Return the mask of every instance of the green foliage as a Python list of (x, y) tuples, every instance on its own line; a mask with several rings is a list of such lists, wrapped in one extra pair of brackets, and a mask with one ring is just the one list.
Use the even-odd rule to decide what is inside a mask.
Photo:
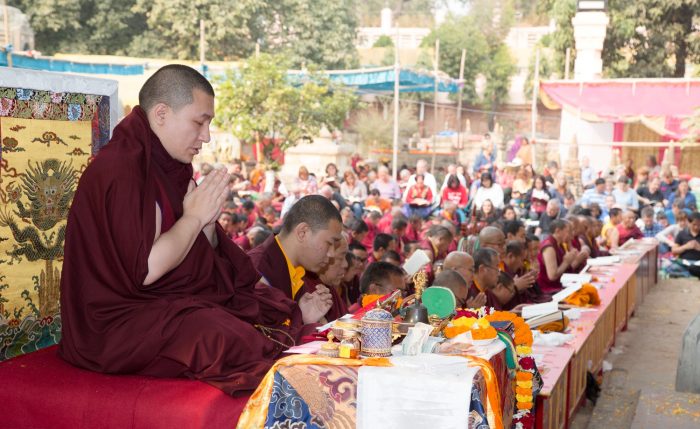
[(486, 86), (483, 97), (483, 104), (491, 110), (496, 110), (499, 105), (508, 98), (510, 86), (510, 78), (516, 71), (516, 66), (510, 54), (507, 46), (502, 44), (496, 48), (491, 60), (487, 63), (485, 68)]
[[(386, 119), (382, 112), (375, 109), (367, 109), (362, 111), (358, 114), (352, 130), (357, 133), (362, 143), (371, 147), (390, 148), (393, 146), (393, 100), (387, 98), (386, 103), (382, 103), (383, 108), (387, 110), (388, 114)], [(404, 139), (409, 138), (418, 131), (418, 121), (416, 115), (414, 104), (400, 103), (399, 114), (399, 138)]]
[(354, 68), (359, 65), (359, 58), (354, 43), (356, 38), (357, 22), (355, 0), (280, 0), (276, 6), (276, 25), (269, 26), (266, 36), (271, 52), (283, 52), (291, 61), (291, 66), (297, 68), (307, 65), (313, 64), (325, 69), (341, 69)]
[[(551, 55), (551, 49), (545, 49), (541, 41), (537, 46), (540, 52), (539, 75), (539, 79), (549, 79), (553, 74), (553, 69)], [(529, 60), (528, 67), (528, 74), (525, 85), (524, 92), (527, 99), (531, 100), (534, 85), (535, 70), (537, 50), (533, 50), (532, 54)], [(574, 70), (570, 69), (570, 73)]]
[(47, 54), (59, 52), (76, 52), (100, 54), (127, 54), (127, 48), (133, 39), (145, 30), (145, 16), (136, 14), (131, 10), (137, 0), (116, 0), (109, 2), (94, 0), (10, 0), (7, 5), (15, 6), (27, 14), (35, 34), (35, 43), (37, 48)]
[[(700, 18), (700, 3), (696, 0), (608, 0), (608, 14), (610, 21), (607, 30), (603, 53), (604, 75), (611, 77), (684, 77), (686, 62), (700, 60), (700, 40), (692, 23)], [(557, 24), (557, 31), (547, 38), (548, 46), (555, 49), (554, 68), (563, 72), (566, 47), (572, 48), (572, 64), (574, 57), (573, 27), (570, 19), (575, 15), (576, 0), (540, 0), (540, 11), (548, 11)]]
[(341, 127), (347, 113), (356, 104), (356, 97), (346, 90), (335, 85), (324, 76), (313, 71), (297, 78), (293, 83), (287, 76), (288, 61), (279, 56), (263, 54), (249, 59), (238, 70), (228, 71), (226, 77), (217, 82), (217, 100), (215, 126), (230, 130), (238, 138), (249, 143), (254, 143), (265, 136), (280, 141), (282, 150), (294, 146), (303, 140), (310, 140), (324, 127), (332, 131)]
[(373, 45), (374, 49), (375, 48), (394, 47), (394, 44), (392, 38), (386, 35), (381, 35)]
[(36, 48), (49, 55), (59, 52), (95, 54), (114, 54), (195, 60), (199, 59), (199, 43), (200, 19), (205, 20), (206, 56), (207, 60), (228, 60), (245, 58), (253, 52), (257, 42), (264, 51), (286, 54), (291, 60), (290, 67), (314, 64), (326, 69), (355, 67), (359, 61), (354, 45), (357, 26), (356, 2), (352, 0), (282, 0), (274, 2), (263, 0), (116, 0), (11, 0), (9, 4), (17, 7), (28, 14), (35, 36)]
[(271, 18), (272, 13), (264, 0), (241, 0), (234, 2), (225, 0), (138, 0), (134, 11), (148, 17), (147, 21), (148, 29), (142, 36), (135, 40), (131, 48), (135, 55), (164, 57), (193, 60), (199, 59), (199, 39), (200, 19), (205, 19), (206, 47), (206, 57), (211, 60), (234, 59), (246, 56), (253, 52), (256, 42), (265, 35), (265, 22)]
[[(511, 77), (516, 71), (515, 65), (503, 41), (513, 22), (514, 11), (511, 1), (506, 0), (493, 2), (486, 0), (474, 0), (469, 15), (460, 18), (451, 17), (422, 41), (425, 48), (434, 46), (436, 38), (440, 40), (440, 50), (439, 69), (454, 77), (458, 77), (462, 50), (466, 50), (463, 97), (474, 105), (481, 102), (490, 108), (494, 108), (506, 100)], [(475, 80), (481, 73), (488, 79), (483, 101), (478, 100), (475, 88)], [(498, 9), (499, 15), (494, 15)]]
[(571, 52), (569, 68), (571, 74), (574, 71), (575, 47), (573, 28), (571, 21), (576, 12), (576, 0), (541, 0), (541, 11), (549, 12), (550, 16), (555, 22), (556, 28), (555, 32), (544, 37), (541, 41), (543, 45), (553, 49), (553, 56), (551, 60), (551, 72), (563, 77), (566, 66), (566, 49), (571, 47)]

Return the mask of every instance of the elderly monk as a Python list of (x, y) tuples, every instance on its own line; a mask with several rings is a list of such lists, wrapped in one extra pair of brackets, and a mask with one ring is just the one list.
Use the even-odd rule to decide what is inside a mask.
[[(280, 233), (270, 237), (262, 244), (249, 252), (254, 265), (266, 283), (282, 292), (287, 298), (297, 301), (312, 293), (321, 292), (331, 295), (332, 313), (327, 316), (332, 317), (343, 311), (340, 296), (322, 284), (317, 274), (327, 267), (334, 257), (343, 239), (341, 217), (336, 207), (325, 197), (318, 195), (307, 195), (295, 203), (285, 215)], [(320, 315), (319, 319), (326, 315), (327, 311)]]
[(514, 287), (501, 285), (498, 281), (501, 272), (498, 267), (499, 259), (498, 253), (494, 250), (490, 248), (481, 248), (474, 252), (474, 268), (475, 270), (471, 286), (467, 297), (472, 298), (481, 293), (486, 294), (486, 301), (485, 306), (492, 307), (497, 310), (505, 310), (504, 305), (513, 299), (515, 295), (515, 291)]
[[(462, 276), (468, 288), (472, 283), (474, 272), (474, 261), (471, 255), (466, 252), (460, 251), (453, 251), (444, 259), (443, 270), (453, 270)], [(486, 296), (484, 292), (480, 292), (475, 296), (467, 299), (466, 296), (463, 304), (468, 308), (478, 308), (482, 306), (486, 303)]]
[(619, 238), (619, 245), (621, 246), (630, 240), (638, 240), (644, 237), (644, 235), (641, 230), (637, 227), (635, 223), (636, 219), (636, 213), (630, 210), (626, 210), (622, 216), (622, 220), (616, 227), (618, 232)]
[(258, 283), (259, 276), (248, 257), (226, 235), (216, 221), (225, 198), (229, 176), (222, 170), (212, 171), (198, 187), (193, 180), (192, 159), (209, 139), (209, 126), (214, 114), (214, 92), (209, 82), (194, 69), (180, 65), (163, 67), (147, 80), (139, 94), (139, 105), (116, 127), (110, 143), (100, 151), (81, 177), (68, 219), (61, 289), (63, 336), (59, 354), (71, 364), (99, 372), (189, 378), (205, 381), (231, 394), (255, 389), (276, 358), (302, 335), (304, 321), (317, 319), (328, 310), (327, 296), (316, 294), (298, 305), (273, 288)]
[(506, 238), (504, 232), (500, 228), (493, 226), (486, 226), (478, 233), (479, 248), (491, 248), (497, 252), (501, 261), (505, 254)]

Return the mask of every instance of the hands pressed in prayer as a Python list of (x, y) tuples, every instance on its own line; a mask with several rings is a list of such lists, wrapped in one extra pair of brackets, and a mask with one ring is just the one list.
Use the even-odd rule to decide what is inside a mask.
[(575, 260), (578, 255), (578, 252), (574, 249), (572, 249), (565, 253), (563, 260), (569, 264), (569, 265)]
[(522, 276), (515, 276), (514, 280), (514, 284), (516, 288), (519, 292), (529, 288), (533, 285), (536, 279), (536, 274), (534, 271), (530, 271)]
[(480, 292), (479, 294), (472, 298), (468, 298), (466, 302), (466, 307), (469, 308), (479, 308), (485, 305), (487, 300), (486, 295), (484, 292)]
[(302, 317), (304, 324), (317, 323), (328, 311), (332, 305), (332, 296), (329, 289), (326, 286), (319, 284), (314, 292), (305, 294), (299, 299), (298, 304), (302, 312)]
[(190, 187), (183, 201), (183, 217), (187, 216), (191, 216), (197, 219), (203, 227), (213, 223), (218, 219), (221, 209), (227, 193), (227, 186), (229, 182), (229, 176), (224, 168), (211, 171), (198, 187)]

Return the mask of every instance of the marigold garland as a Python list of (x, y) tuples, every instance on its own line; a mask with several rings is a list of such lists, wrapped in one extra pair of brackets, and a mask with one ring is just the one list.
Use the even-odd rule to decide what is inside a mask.
[[(534, 427), (535, 420), (532, 410), (534, 406), (533, 381), (536, 367), (532, 352), (533, 336), (530, 328), (521, 317), (514, 313), (503, 311), (497, 311), (490, 307), (480, 307), (482, 308), (458, 309), (453, 319), (454, 322), (461, 318), (470, 318), (479, 319), (484, 318), (490, 322), (511, 322), (514, 327), (514, 342), (518, 363), (513, 386), (516, 402), (516, 412), (513, 417), (512, 427), (519, 429), (530, 429)], [(465, 319), (446, 329), (442, 332), (448, 338), (452, 338), (457, 335), (468, 330), (472, 323), (467, 324)]]
[(491, 311), (486, 312), (485, 318), (491, 322), (501, 321), (510, 321), (513, 325), (515, 329), (514, 342), (518, 359), (518, 369), (516, 373), (516, 381), (514, 385), (517, 412), (513, 415), (513, 427), (528, 429), (534, 427), (534, 419), (531, 412), (534, 406), (533, 383), (535, 368), (534, 358), (531, 356), (533, 339), (532, 332), (530, 328), (522, 318), (511, 312), (497, 311)]

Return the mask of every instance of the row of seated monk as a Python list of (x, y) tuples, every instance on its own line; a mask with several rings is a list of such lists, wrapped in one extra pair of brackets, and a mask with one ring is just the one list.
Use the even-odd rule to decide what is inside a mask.
[[(246, 253), (230, 240), (217, 222), (230, 178), (224, 170), (211, 171), (198, 186), (192, 179), (192, 159), (209, 139), (209, 126), (214, 114), (214, 89), (196, 70), (178, 64), (163, 67), (148, 79), (139, 93), (139, 105), (116, 126), (111, 140), (90, 163), (79, 181), (67, 223), (61, 293), (63, 336), (58, 350), (62, 358), (75, 366), (105, 373), (200, 379), (233, 395), (251, 392), (285, 349), (299, 343), (319, 326), (396, 289), (411, 290), (402, 268), (382, 260), (370, 263), (359, 278), (361, 296), (352, 301), (336, 283), (348, 270), (347, 253), (353, 238), (344, 234), (341, 214), (326, 197), (311, 194), (298, 200), (284, 216), (280, 232)], [(430, 229), (423, 247), (432, 261), (426, 266), (431, 282), (451, 288), (460, 306), (477, 307), (485, 305), (507, 309), (523, 303), (541, 301), (561, 287), (558, 280), (564, 272), (580, 270), (597, 247), (587, 241), (586, 222), (575, 218), (551, 222), (549, 237), (540, 243), (526, 244), (521, 230), (506, 234), (495, 226), (483, 228), (474, 241), (465, 240), (462, 248), (447, 254), (456, 237), (448, 228), (438, 225)]]

